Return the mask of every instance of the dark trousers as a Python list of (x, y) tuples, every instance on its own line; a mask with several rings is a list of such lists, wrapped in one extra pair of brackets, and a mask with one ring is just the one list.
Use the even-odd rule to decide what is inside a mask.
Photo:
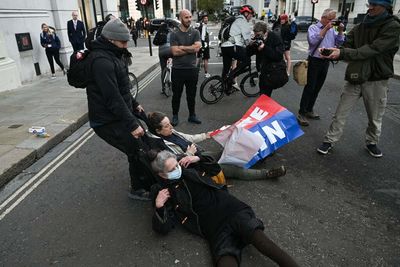
[(135, 190), (140, 189), (144, 189), (148, 190), (153, 182), (147, 172), (146, 166), (140, 161), (140, 157), (143, 157), (140, 152), (148, 149), (143, 149), (144, 144), (142, 139), (135, 139), (131, 134), (126, 128), (123, 122), (115, 122), (109, 124), (98, 127), (92, 128), (98, 136), (112, 146), (116, 148), (122, 152), (127, 155), (129, 164), (129, 170), (131, 181), (131, 188)]
[(223, 59), (223, 63), (222, 78), (225, 78), (231, 68), (232, 60), (234, 57), (234, 47), (232, 46), (230, 47), (221, 47), (221, 50)]
[(84, 44), (83, 42), (81, 43), (71, 43), (72, 46), (74, 51), (84, 50)]
[(163, 57), (159, 55), (159, 59), (161, 70), (161, 76), (160, 74), (161, 79), (162, 89), (166, 89), (163, 87), (165, 86), (164, 83), (163, 71), (166, 67), (167, 65), (168, 57)]
[(180, 100), (183, 92), (183, 88), (186, 87), (186, 96), (187, 104), (190, 116), (195, 116), (195, 100), (197, 87), (198, 77), (198, 68), (194, 68), (192, 69), (172, 69), (172, 89), (173, 93), (172, 100), (172, 105), (173, 115), (178, 115), (180, 107)]
[(304, 114), (308, 112), (312, 112), (317, 98), (320, 91), (325, 81), (328, 72), (329, 66), (329, 61), (327, 60), (309, 56), (308, 60), (307, 83), (303, 90), (300, 106), (299, 114)]
[(46, 54), (51, 70), (52, 74), (56, 73), (55, 72), (53, 58), (63, 71), (64, 69), (64, 67), (60, 60), (59, 55), (59, 49), (46, 49)]
[(247, 71), (251, 64), (251, 58), (248, 56), (247, 55), (246, 48), (240, 46), (236, 46), (235, 49), (235, 54), (234, 58), (238, 61), (238, 63), (235, 69), (232, 70), (229, 74), (229, 78), (232, 83), (233, 81), (233, 79), (243, 73)]

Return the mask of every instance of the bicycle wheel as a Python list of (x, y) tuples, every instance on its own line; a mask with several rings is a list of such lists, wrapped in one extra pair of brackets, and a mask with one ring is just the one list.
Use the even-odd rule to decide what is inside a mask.
[(250, 97), (254, 97), (258, 96), (260, 91), (259, 88), (258, 82), (259, 76), (258, 72), (252, 72), (243, 77), (240, 84), (241, 91), (245, 96)]
[(130, 83), (131, 85), (130, 92), (132, 95), (135, 100), (137, 96), (139, 91), (139, 86), (137, 78), (133, 73), (129, 72), (128, 76), (129, 76)]
[(163, 89), (162, 93), (167, 97), (171, 96), (172, 92), (172, 86), (170, 70), (167, 66), (166, 68), (163, 69), (162, 73)]
[(202, 101), (207, 104), (213, 104), (218, 102), (222, 98), (224, 94), (223, 89), (223, 81), (221, 77), (217, 75), (211, 77), (204, 80), (200, 87), (200, 96)]

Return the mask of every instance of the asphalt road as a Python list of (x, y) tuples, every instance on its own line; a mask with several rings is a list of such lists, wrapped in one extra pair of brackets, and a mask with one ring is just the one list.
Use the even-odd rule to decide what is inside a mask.
[[(300, 266), (400, 266), (400, 168), (398, 163), (400, 159), (400, 118), (399, 114), (400, 92), (400, 82), (394, 79), (390, 81), (389, 105), (386, 113), (380, 146), (384, 154), (384, 158), (376, 159), (368, 155), (364, 148), (364, 133), (367, 121), (361, 100), (350, 116), (342, 139), (328, 156), (318, 155), (315, 149), (321, 142), (337, 103), (342, 88), (345, 65), (341, 63), (330, 69), (328, 78), (317, 102), (316, 111), (321, 115), (321, 119), (304, 128), (305, 135), (277, 151), (275, 155), (256, 167), (270, 167), (284, 164), (288, 170), (287, 175), (276, 181), (264, 181), (248, 182), (231, 180), (231, 193), (251, 205), (260, 219), (264, 221), (267, 234), (298, 260)], [(206, 243), (199, 237), (189, 234), (179, 227), (165, 237), (155, 234), (151, 228), (151, 217), (152, 209), (150, 203), (130, 200), (127, 196), (129, 185), (128, 165), (124, 155), (95, 136), (82, 137), (89, 127), (85, 126), (76, 133), (51, 151), (43, 158), (16, 178), (0, 192), (0, 202), (4, 203), (12, 193), (24, 183), (35, 178), (42, 181), (40, 185), (25, 188), (26, 195), (24, 199), (13, 199), (7, 206), (14, 205), (4, 217), (0, 217), (0, 266), (211, 266), (210, 255)], [(198, 97), (197, 112), (204, 123), (200, 125), (188, 124), (185, 97), (182, 97), (181, 122), (177, 129), (185, 132), (196, 133), (211, 130), (236, 121), (254, 101), (238, 92), (213, 105), (205, 105)], [(158, 110), (171, 115), (171, 99), (160, 94), (160, 80), (158, 75), (139, 95), (139, 100), (147, 111)], [(297, 112), (302, 89), (291, 80), (288, 84), (273, 92), (273, 98), (294, 113)], [(261, 256), (255, 248), (247, 247), (243, 253), (243, 266), (275, 266), (271, 261)], [(220, 58), (215, 57), (215, 48), (212, 52), (210, 69), (211, 74), (218, 74), (221, 70)], [(301, 59), (305, 57), (305, 51), (293, 44), (292, 59)], [(203, 146), (208, 149), (218, 149), (218, 144), (208, 140)], [(200, 72), (199, 86), (205, 74)], [(63, 155), (71, 145), (75, 149)], [(299, 34), (298, 41), (304, 40), (304, 34)]]

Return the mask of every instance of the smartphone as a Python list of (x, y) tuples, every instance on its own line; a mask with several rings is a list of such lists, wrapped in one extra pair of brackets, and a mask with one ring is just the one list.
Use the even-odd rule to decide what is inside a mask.
[(328, 56), (332, 54), (333, 50), (327, 49), (325, 49), (325, 48), (321, 50), (320, 54), (324, 56)]

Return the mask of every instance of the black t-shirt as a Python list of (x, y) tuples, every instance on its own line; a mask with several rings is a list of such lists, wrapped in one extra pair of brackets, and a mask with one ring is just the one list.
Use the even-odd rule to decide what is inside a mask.
[[(179, 27), (171, 32), (170, 39), (170, 46), (188, 46), (192, 45), (196, 42), (200, 42), (200, 35), (199, 31), (191, 27), (185, 32), (181, 31)], [(196, 53), (190, 53), (192, 54), (187, 54), (180, 56), (173, 56), (173, 69), (193, 69), (197, 68), (196, 65)]]
[(225, 190), (215, 189), (204, 184), (199, 183), (186, 179), (185, 181), (188, 187), (192, 197), (193, 210), (198, 214), (199, 218), (200, 226), (204, 234), (207, 239), (213, 237), (220, 227), (225, 223), (226, 219), (249, 206), (235, 197), (231, 195)]

